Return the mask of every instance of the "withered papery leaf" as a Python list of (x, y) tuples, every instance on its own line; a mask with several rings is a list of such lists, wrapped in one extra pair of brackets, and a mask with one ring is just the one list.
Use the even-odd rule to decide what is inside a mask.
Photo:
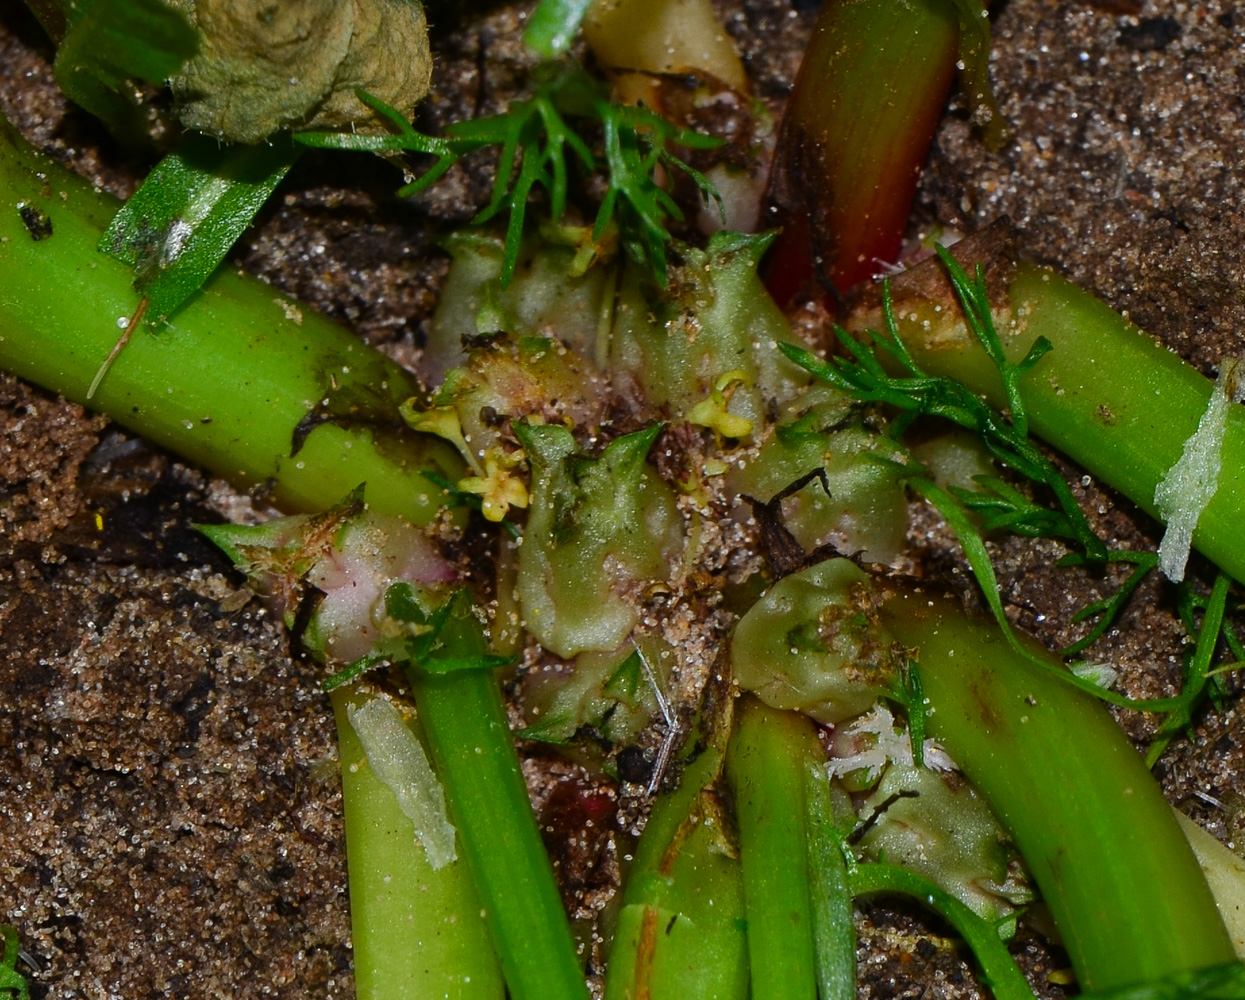
[(432, 66), (423, 7), (414, 0), (177, 0), (201, 32), (200, 51), (171, 82), (182, 124), (230, 142), (256, 143), (283, 129), (328, 129), (383, 130), (373, 111), (356, 97), (355, 91), (361, 87), (409, 116), (416, 103), (427, 93)]

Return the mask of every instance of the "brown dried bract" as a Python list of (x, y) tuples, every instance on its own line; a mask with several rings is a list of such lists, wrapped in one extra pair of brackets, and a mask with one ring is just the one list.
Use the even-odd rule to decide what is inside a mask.
[(184, 125), (231, 142), (256, 143), (285, 128), (384, 131), (374, 112), (355, 95), (362, 88), (407, 116), (428, 91), (432, 65), (423, 6), (411, 0), (289, 0), (278, 5), (266, 0), (178, 0), (200, 32), (200, 51), (171, 82)]

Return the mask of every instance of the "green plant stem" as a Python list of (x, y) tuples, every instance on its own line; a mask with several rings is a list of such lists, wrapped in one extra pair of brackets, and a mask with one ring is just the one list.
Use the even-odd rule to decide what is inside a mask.
[(401, 811), (394, 793), (373, 774), (346, 713), (347, 706), (361, 704), (367, 697), (353, 686), (337, 688), (331, 695), (336, 719), (342, 778), (356, 993), (360, 1000), (422, 1000), (431, 996), (465, 1000), (498, 1000), (505, 992), (476, 891), (462, 860), (433, 871), (421, 846), (415, 842), (412, 820)]
[(1033, 1000), (1034, 994), (1000, 937), (997, 926), (979, 916), (963, 903), (923, 876), (904, 868), (889, 864), (872, 863), (853, 866), (848, 879), (853, 896), (880, 892), (905, 894), (931, 907), (952, 925), (969, 946), (981, 969), (982, 977), (997, 1000)]
[(745, 892), (753, 996), (776, 1000), (816, 1000), (817, 986), (807, 837), (805, 830), (805, 763), (822, 755), (811, 720), (798, 713), (775, 710), (750, 695), (736, 708), (736, 725), (728, 750), (726, 774), (735, 800)]
[(813, 928), (819, 1000), (853, 1000), (856, 996), (856, 938), (853, 920), (852, 892), (841, 840), (835, 828), (829, 781), (824, 764), (813, 760), (805, 765), (805, 787)]
[[(139, 331), (115, 361), (90, 404), (121, 424), (239, 486), (269, 486), (274, 503), (291, 510), (325, 509), (365, 481), (372, 508), (425, 523), (439, 510), (442, 493), (420, 475), (421, 468), (436, 468), (452, 481), (460, 475), (461, 463), (447, 442), (406, 431), (397, 407), (420, 389), (405, 372), (338, 326), (253, 279), (221, 270), (157, 333)], [(116, 201), (30, 147), (7, 122), (1, 122), (0, 137), (0, 367), (82, 404), (97, 370), (119, 337), (118, 319), (132, 316), (140, 304), (130, 269), (94, 249), (117, 207)], [(51, 222), (52, 234), (36, 241), (24, 222), (19, 205)]]
[(460, 670), (445, 674), (428, 674), (415, 669), (408, 671), (421, 720), (438, 773), (444, 784), (463, 854), (476, 885), (512, 1000), (586, 1000), (588, 995), (568, 923), (528, 797), (517, 753), (512, 741), (496, 673), (491, 670)]
[(659, 796), (635, 851), (634, 862), (627, 876), (624, 898), (607, 967), (605, 1000), (747, 1000), (749, 985), (742, 879), (739, 862), (725, 848), (729, 831), (723, 829), (712, 788), (722, 764), (722, 750), (710, 746), (688, 766), (676, 791)]
[(66, 8), (70, 6), (69, 0), (26, 0), (26, 5), (36, 17), (54, 44), (59, 45), (65, 33), (67, 25), (66, 16)]
[(783, 134), (774, 170), (776, 196), (792, 213), (792, 222), (775, 245), (767, 281), (779, 302), (790, 296), (808, 273), (810, 259), (840, 292), (874, 275), (884, 262), (896, 260), (919, 174), (954, 76), (958, 33), (956, 12), (948, 0), (922, 0), (900, 5), (885, 0), (830, 0), (824, 6), (807, 49), (783, 123)]
[[(1045, 337), (1053, 347), (1020, 382), (1032, 432), (1157, 518), (1155, 492), (1196, 429), (1211, 395), (1213, 383), (1096, 298), (1047, 269), (1023, 263), (1012, 272), (1006, 288), (1007, 315), (996, 314), (999, 335), (1008, 358), (1016, 363), (1039, 337)], [(919, 365), (931, 374), (954, 377), (999, 405), (1005, 403), (998, 371), (973, 337), (948, 323), (950, 302), (917, 292), (913, 286), (931, 287), (913, 272), (912, 280), (897, 279), (893, 285), (900, 334)], [(1217, 492), (1199, 517), (1193, 545), (1235, 579), (1245, 579), (1245, 407), (1230, 407)], [(971, 250), (956, 253), (971, 268)]]
[(1245, 995), (1245, 967), (1235, 963), (1172, 976), (1160, 981), (1142, 984), (1135, 987), (1083, 995), (1079, 1000), (1236, 1000)]
[(927, 728), (984, 796), (1018, 846), (1054, 916), (1084, 990), (1109, 990), (1234, 961), (1232, 946), (1201, 871), (1158, 786), (1127, 739), (1101, 705), (1040, 668), (1010, 646), (995, 626), (972, 621), (943, 598), (917, 591), (892, 595), (882, 607), (883, 624), (897, 640), (918, 649), (925, 696), (928, 700)]

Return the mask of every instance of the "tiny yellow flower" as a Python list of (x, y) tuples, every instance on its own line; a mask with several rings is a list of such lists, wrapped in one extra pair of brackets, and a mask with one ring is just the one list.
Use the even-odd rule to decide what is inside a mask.
[(457, 487), (461, 492), (479, 495), (482, 499), (481, 510), (487, 520), (499, 522), (504, 519), (510, 507), (524, 508), (528, 506), (529, 496), (522, 478), (513, 474), (512, 470), (525, 460), (525, 455), (521, 450), (508, 454), (498, 447), (489, 449), (484, 458), (484, 475), (465, 478), (458, 482)]
[(733, 370), (722, 375), (716, 380), (709, 396), (695, 405), (687, 414), (687, 419), (690, 423), (708, 428), (725, 438), (743, 438), (752, 432), (752, 421), (745, 417), (730, 413), (727, 408), (730, 398), (737, 387), (750, 381), (747, 373), (742, 370)]
[(478, 472), (482, 471), (479, 463), (473, 454), (464, 436), (457, 410), (452, 406), (438, 406), (425, 410), (415, 409), (416, 399), (410, 399), (403, 403), (398, 411), (409, 427), (419, 432), (433, 434), (453, 444), (471, 467)]

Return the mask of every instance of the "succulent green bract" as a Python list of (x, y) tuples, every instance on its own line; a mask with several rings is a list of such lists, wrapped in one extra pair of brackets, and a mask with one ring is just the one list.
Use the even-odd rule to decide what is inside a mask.
[(877, 621), (867, 575), (850, 560), (832, 558), (781, 579), (745, 614), (736, 627), (730, 653), (734, 678), (741, 688), (753, 692), (774, 708), (799, 710), (821, 723), (834, 724), (866, 711), (878, 698), (894, 690), (904, 660), (905, 650), (886, 636)]
[[(658, 635), (647, 634), (626, 642), (618, 649), (606, 652), (592, 651), (579, 654), (571, 664), (528, 673), (519, 700), (525, 717), (532, 721), (523, 734), (528, 738), (568, 746), (583, 729), (588, 726), (602, 747), (633, 743), (659, 710), (653, 684), (664, 685), (676, 653)], [(645, 676), (645, 664), (655, 672), (652, 680)]]
[(813, 386), (795, 405), (801, 406), (792, 420), (777, 425), (772, 435), (764, 440), (755, 458), (742, 466), (732, 466), (725, 483), (729, 493), (747, 496), (766, 502), (811, 472), (824, 468), (828, 491), (819, 480), (812, 480), (783, 501), (783, 524), (807, 552), (832, 541), (845, 553), (861, 552), (867, 561), (890, 564), (902, 549), (907, 525), (905, 489), (895, 465), (875, 460), (879, 454), (900, 461), (904, 450), (879, 430), (869, 427), (856, 407), (829, 387)]
[(888, 768), (872, 794), (864, 800), (860, 814), (866, 819), (879, 809), (878, 821), (859, 841), (869, 857), (903, 866), (924, 875), (985, 919), (998, 920), (1014, 912), (1015, 906), (1033, 899), (1033, 891), (1008, 870), (1012, 855), (1006, 835), (988, 806), (971, 785), (957, 779), (953, 784), (932, 770), (895, 764)]
[(667, 407), (674, 420), (688, 419), (695, 407), (712, 396), (716, 384), (724, 376), (739, 373), (725, 409), (759, 429), (772, 405), (784, 403), (796, 396), (811, 381), (778, 350), (778, 343), (791, 340), (790, 325), (765, 291), (756, 273), (757, 263), (774, 236), (720, 232), (711, 238), (705, 250), (681, 246), (682, 266), (671, 269), (668, 287), (663, 292), (638, 268), (628, 268), (622, 279), (611, 338), (609, 367), (616, 380), (626, 379), (641, 390), (652, 407)]
[(309, 587), (324, 593), (302, 637), (306, 648), (326, 659), (349, 663), (369, 654), (378, 640), (385, 638), (384, 594), (391, 583), (400, 579), (421, 588), (441, 588), (456, 576), (421, 530), (400, 518), (368, 513), (357, 493), (325, 514), (279, 517), (257, 526), (223, 524), (199, 526), (201, 531), (234, 561), (256, 587), (273, 598), (289, 627), (294, 626), (302, 600)]
[(579, 453), (573, 436), (565, 427), (517, 423), (514, 428), (532, 467), (531, 510), (520, 553), (517, 589), (525, 627), (545, 648), (564, 658), (589, 650), (606, 651), (619, 647), (638, 622), (642, 588), (648, 583), (666, 578), (671, 560), (681, 543), (681, 525), (671, 491), (644, 461), (660, 429), (660, 425), (614, 439), (596, 459)]
[[(431, 385), (441, 381), (450, 367), (464, 364), (469, 353), (463, 344), (464, 330), (482, 336), (503, 332), (522, 335), (553, 336), (583, 356), (594, 360), (598, 328), (612, 295), (612, 268), (589, 266), (592, 259), (581, 259), (578, 247), (532, 239), (524, 242), (512, 280), (503, 289), (501, 280), (505, 255), (505, 240), (480, 228), (454, 232), (441, 241), (451, 256), (451, 265), (429, 328), (427, 347), (419, 372)], [(590, 230), (548, 226), (552, 236), (575, 239), (591, 251)]]

